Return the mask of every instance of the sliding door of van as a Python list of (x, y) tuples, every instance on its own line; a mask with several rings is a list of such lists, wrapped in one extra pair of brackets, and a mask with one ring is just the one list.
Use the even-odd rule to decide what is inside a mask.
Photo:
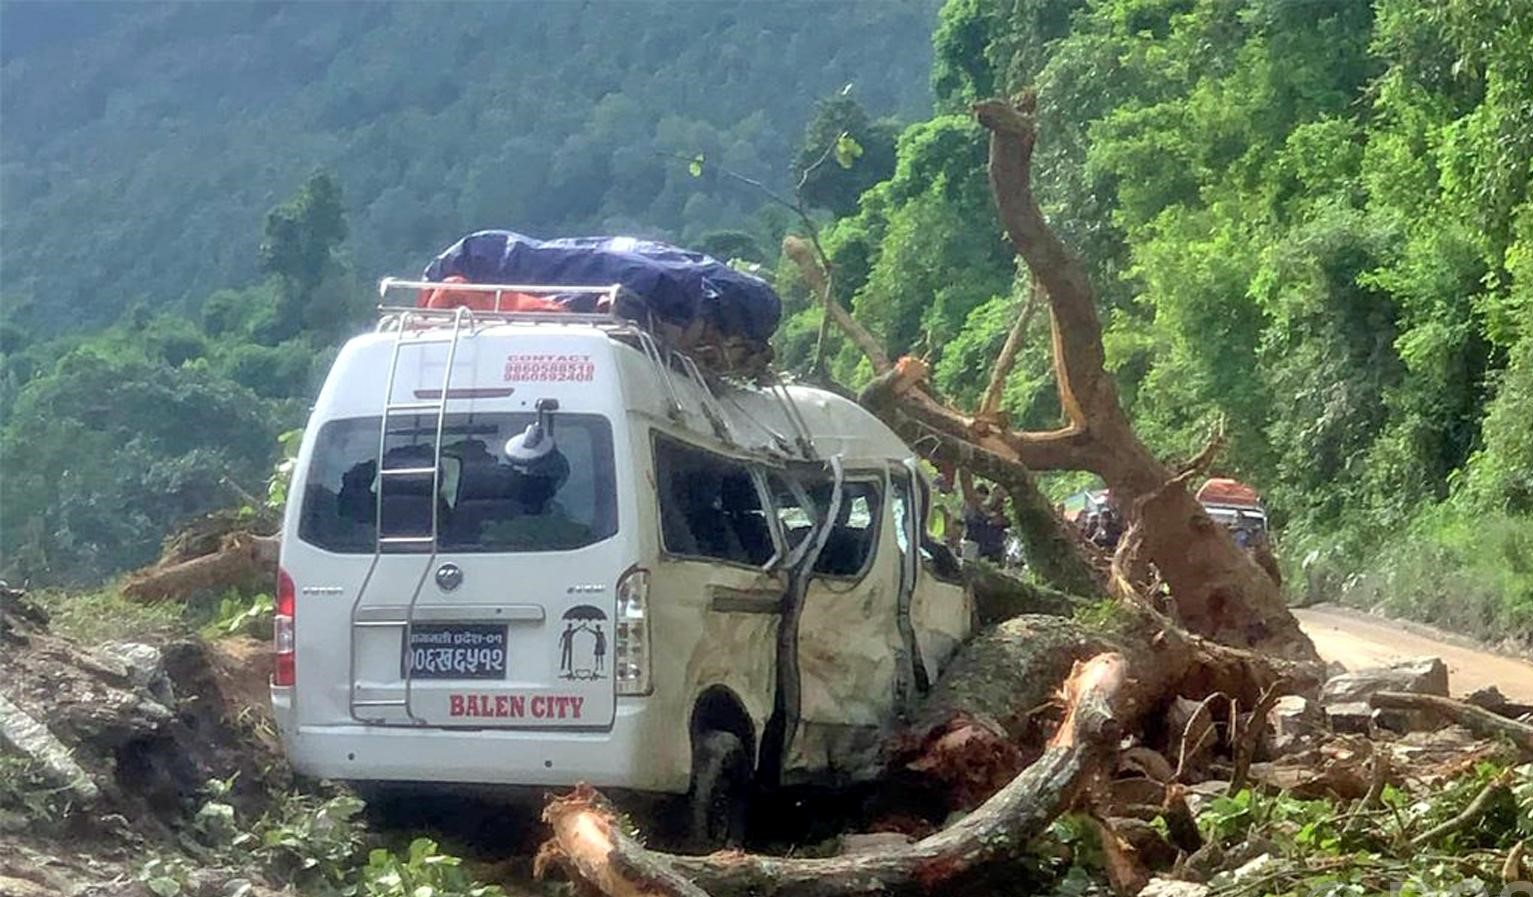
[(653, 466), (662, 560), (654, 571), (652, 625), (656, 633), (655, 692), (674, 715), (681, 734), (700, 696), (708, 692), (738, 704), (751, 721), (755, 737), (745, 747), (753, 751), (772, 708), (776, 685), (776, 649), (787, 576), (774, 566), (782, 551), (771, 519), (761, 474), (753, 465), (657, 432), (653, 439)]
[[(898, 623), (901, 569), (887, 473), (881, 470), (845, 472), (838, 509), (812, 570), (803, 601), (797, 648), (801, 696), (799, 722), (788, 749), (783, 772), (784, 782), (817, 781), (847, 782), (869, 779), (877, 774), (880, 749), (908, 681), (901, 668), (905, 645)], [(791, 490), (776, 490), (779, 513), (791, 544), (810, 536), (809, 522), (831, 506), (833, 484), (828, 477), (807, 481), (799, 479), (814, 509), (797, 506)]]

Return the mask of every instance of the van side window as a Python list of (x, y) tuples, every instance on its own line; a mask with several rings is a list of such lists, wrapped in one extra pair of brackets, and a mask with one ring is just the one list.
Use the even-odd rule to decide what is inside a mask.
[[(814, 573), (833, 576), (858, 576), (864, 571), (876, 548), (878, 538), (881, 497), (878, 483), (852, 480), (845, 482), (837, 519), (814, 566)], [(833, 485), (825, 480), (801, 481), (813, 508), (806, 508), (786, 481), (777, 474), (769, 474), (768, 485), (779, 520), (790, 550), (797, 547), (811, 532), (815, 521), (829, 509)]]
[(768, 488), (789, 550), (795, 549), (812, 530), (814, 515), (811, 509), (805, 508), (789, 484), (778, 474), (772, 473), (767, 476)]
[[(859, 576), (875, 553), (880, 528), (881, 496), (877, 482), (847, 481), (844, 485), (838, 514), (814, 567), (816, 573), (833, 576)], [(832, 487), (831, 483), (821, 483), (809, 488), (811, 499), (821, 508), (829, 508)]]
[(710, 558), (753, 566), (764, 566), (776, 553), (769, 524), (750, 470), (742, 463), (657, 435), (654, 441), (655, 465), (664, 547), (670, 554)]

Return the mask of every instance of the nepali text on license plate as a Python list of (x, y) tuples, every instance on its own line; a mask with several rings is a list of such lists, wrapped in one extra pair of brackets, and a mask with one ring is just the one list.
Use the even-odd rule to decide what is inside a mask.
[(410, 676), (419, 679), (504, 679), (506, 674), (507, 650), (507, 626), (494, 624), (416, 624), (410, 627), (404, 662)]

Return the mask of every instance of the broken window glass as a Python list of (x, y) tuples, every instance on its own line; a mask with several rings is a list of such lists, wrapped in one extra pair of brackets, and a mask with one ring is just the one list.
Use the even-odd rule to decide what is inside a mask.
[(659, 497), (662, 536), (667, 552), (678, 555), (710, 558), (753, 566), (764, 566), (776, 553), (771, 528), (755, 482), (746, 464), (665, 437), (655, 438), (655, 468)]
[[(503, 452), (504, 444), (534, 420), (532, 413), (505, 414), (449, 414), (443, 423), (443, 445), (436, 494), (432, 493), (436, 414), (393, 416), (384, 444), (383, 467), (390, 470), (421, 472), (389, 476), (382, 484), (383, 535), (387, 537), (431, 536), (433, 507), (437, 516), (439, 550), (459, 552), (510, 552), (571, 550), (611, 537), (617, 530), (617, 498), (610, 426), (600, 415), (559, 414), (554, 427), (556, 446), (564, 461), (554, 472), (515, 469)], [(379, 417), (332, 420), (321, 428), (307, 473), (298, 536), (310, 544), (341, 553), (372, 553), (377, 538)], [(395, 551), (430, 551), (430, 542), (387, 547)]]

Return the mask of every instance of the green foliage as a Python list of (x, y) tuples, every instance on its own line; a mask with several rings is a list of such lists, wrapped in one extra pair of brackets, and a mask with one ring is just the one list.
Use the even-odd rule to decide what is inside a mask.
[(266, 504), (269, 509), (280, 513), (286, 504), (289, 488), (300, 449), (304, 431), (298, 427), (279, 434), (277, 440), (280, 450), (279, 459), (273, 468), (267, 484)]
[(188, 627), (183, 617), (183, 607), (171, 602), (140, 602), (125, 598), (117, 590), (111, 588), (81, 593), (67, 593), (56, 590), (37, 591), (31, 594), (49, 613), (51, 631), (91, 647), (110, 641), (159, 641), (169, 636), (186, 632)]
[[(6, 292), (27, 325), (44, 336), (115, 320), (130, 302), (141, 299), (195, 313), (209, 291), (254, 280), (264, 264), (310, 284), (324, 264), (310, 224), (337, 220), (311, 214), (327, 202), (282, 208), (264, 223), (257, 213), (300, 191), (313, 170), (324, 170), (340, 190), (356, 269), (369, 274), (416, 270), (438, 250), (472, 229), (507, 227), (542, 236), (616, 231), (693, 243), (708, 230), (749, 226), (762, 197), (710, 172), (695, 180), (667, 156), (695, 153), (787, 192), (793, 183), (789, 168), (815, 99), (856, 81), (859, 99), (873, 115), (924, 115), (929, 103), (926, 81), (937, 0), (855, 0), (827, 5), (720, 0), (678, 10), (652, 2), (614, 5), (593, 16), (578, 4), (469, 4), (452, 9), (414, 4), (271, 8), (240, 4), (136, 9), (108, 18), (91, 35), (7, 44), (3, 78), (6, 126), (0, 133), (0, 218), (5, 219)], [(22, 4), (7, 10), (7, 35), (59, 13)]]
[[(204, 865), (221, 863), (253, 866), (277, 887), (290, 887), (298, 893), (342, 897), (505, 897), (500, 887), (479, 884), (463, 869), (460, 858), (442, 852), (432, 839), (416, 838), (402, 855), (382, 847), (367, 848), (374, 840), (360, 821), (364, 802), (348, 793), (327, 797), (297, 792), (276, 795), (259, 818), (245, 820), (228, 799), (233, 779), (208, 781), (204, 800), (189, 826)], [(158, 894), (176, 897), (187, 884), (190, 867), (177, 856), (152, 858), (141, 867), (137, 877)]]
[(7, 474), (0, 482), (0, 570), (7, 576), (43, 584), (92, 585), (125, 568), (147, 564), (157, 556), (163, 536), (184, 520), (230, 503), (228, 483), (265, 479), (280, 432), (282, 454), (268, 484), (268, 503), (280, 508), (296, 453), (305, 395), (311, 394), (340, 337), (358, 318), (351, 275), (334, 250), (347, 228), (332, 181), (318, 175), (298, 197), (272, 210), (273, 238), (262, 251), (272, 259), (274, 280), (258, 287), (213, 294), (200, 324), (135, 307), (117, 324), (100, 333), (31, 344), (0, 359), (6, 413), (0, 425), (0, 452)]
[(70, 810), (69, 789), (55, 784), (49, 781), (41, 764), (27, 755), (0, 752), (0, 818), (16, 814), (30, 825), (39, 826), (63, 820)]
[[(940, 391), (963, 407), (976, 402), (1017, 308), (1010, 252), (1000, 240), (984, 175), (984, 139), (965, 114), (973, 100), (1037, 87), (1039, 138), (1033, 166), (1034, 191), (1053, 226), (1085, 262), (1102, 310), (1107, 361), (1140, 434), (1163, 456), (1188, 457), (1221, 422), (1230, 444), (1218, 470), (1261, 487), (1283, 529), (1279, 543), (1295, 560), (1315, 552), (1307, 579), (1315, 598), (1346, 595), (1431, 619), (1473, 619), (1472, 631), (1531, 635), (1522, 534), (1533, 530), (1533, 258), (1533, 9), (1522, 3), (1272, 3), (1265, 0), (948, 0), (938, 17), (932, 71), (939, 115), (908, 127), (898, 140), (894, 172), (826, 230), (838, 296), (893, 353), (927, 356)], [(1059, 423), (1048, 355), (1035, 337), (1024, 350), (1004, 398), (1013, 419), (1032, 429)], [(794, 319), (781, 340), (784, 358), (800, 358), (807, 324)], [(842, 347), (833, 369), (855, 383), (860, 359)]]
[(271, 210), (267, 215), (260, 250), (260, 260), (263, 271), (281, 276), (298, 295), (307, 295), (319, 284), (334, 261), (333, 254), (348, 234), (340, 188), (332, 177), (324, 173), (315, 173), (295, 197)]
[(0, 435), (0, 454), (4, 459), (3, 501), (6, 509), (0, 530), (0, 550), (19, 577), (80, 584), (98, 581), (123, 567), (146, 563), (156, 557), (164, 534), (177, 522), (227, 503), (223, 477), (249, 481), (266, 466), (281, 409), (203, 365), (190, 362), (176, 367), (134, 345), (139, 330), (115, 330), (88, 341), (22, 387)]
[(859, 196), (867, 189), (889, 177), (894, 171), (897, 128), (891, 121), (873, 121), (855, 99), (844, 91), (820, 101), (806, 131), (804, 141), (792, 163), (793, 173), (801, 179), (800, 195), (807, 205), (828, 210), (840, 217), (856, 211)]
[(196, 866), (184, 858), (173, 856), (154, 856), (147, 860), (135, 871), (134, 880), (142, 883), (147, 890), (156, 897), (179, 897), (190, 892), (192, 874), (196, 871)]
[[(1367, 808), (1324, 800), (1303, 800), (1286, 793), (1263, 795), (1247, 790), (1208, 801), (1197, 818), (1204, 835), (1228, 851), (1266, 854), (1266, 858), (1245, 871), (1223, 870), (1208, 882), (1214, 895), (1263, 893), (1283, 897), (1292, 895), (1393, 893), (1421, 895), (1449, 892), (1477, 893), (1500, 886), (1500, 871), (1507, 849), (1533, 832), (1533, 765), (1513, 768), (1485, 762), (1472, 772), (1428, 789), (1385, 786), (1379, 807)], [(1459, 815), (1492, 781), (1509, 782), (1511, 787), (1495, 792), (1485, 812), (1466, 825), (1456, 827), (1423, 846), (1414, 844), (1412, 839)]]
[(1452, 502), (1425, 508), (1359, 564), (1349, 552), (1313, 565), (1313, 576), (1327, 581), (1325, 591), (1353, 605), (1379, 608), (1393, 615), (1423, 620), (1453, 631), (1497, 641), (1533, 632), (1533, 529), (1527, 517), (1496, 511), (1466, 509)]
[(504, 893), (500, 887), (475, 884), (461, 868), (461, 861), (456, 857), (440, 853), (437, 843), (427, 838), (418, 838), (412, 841), (405, 856), (401, 857), (385, 849), (373, 850), (361, 875), (361, 881), (356, 893), (362, 897), (503, 897)]
[(259, 638), (271, 638), (275, 603), (271, 594), (262, 593), (247, 597), (232, 590), (221, 596), (211, 621), (202, 628), (203, 637), (212, 638), (236, 635), (244, 635)]
[(365, 804), (354, 796), (344, 795), (323, 799), (311, 795), (294, 793), (279, 800), (247, 831), (235, 837), (230, 846), (252, 852), (275, 881), (295, 884), (302, 892), (354, 894), (357, 867), (366, 835), (357, 820)]

